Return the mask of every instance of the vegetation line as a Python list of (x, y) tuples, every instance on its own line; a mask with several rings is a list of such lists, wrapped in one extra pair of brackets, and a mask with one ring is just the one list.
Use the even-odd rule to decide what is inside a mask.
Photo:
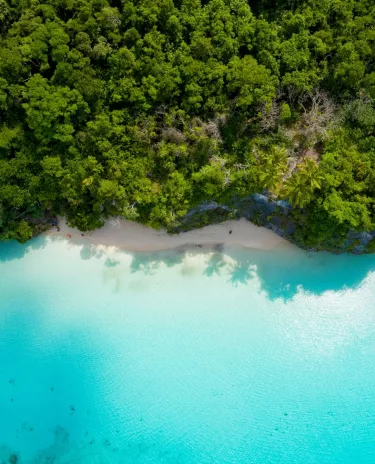
[(28, 240), (48, 217), (61, 213), (74, 226), (85, 232), (100, 227), (108, 217), (119, 216), (171, 230), (181, 229), (188, 211), (209, 200), (235, 209), (238, 202), (254, 193), (265, 193), (270, 200), (286, 200), (292, 207), (288, 220), (293, 222), (294, 239), (308, 247), (323, 249), (344, 241), (349, 231), (374, 231), (375, 171), (375, 3), (369, 0), (0, 0), (0, 239)]

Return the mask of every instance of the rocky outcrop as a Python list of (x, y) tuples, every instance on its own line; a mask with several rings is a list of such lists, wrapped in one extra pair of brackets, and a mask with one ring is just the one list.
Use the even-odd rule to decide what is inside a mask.
[[(189, 211), (183, 219), (178, 227), (170, 231), (176, 233), (203, 227), (210, 224), (216, 224), (231, 219), (236, 219), (243, 217), (256, 224), (267, 228), (302, 248), (308, 249), (314, 251), (318, 250), (307, 246), (296, 232), (299, 226), (292, 214), (293, 208), (287, 201), (281, 200), (275, 200), (265, 194), (260, 194), (256, 193), (244, 198), (233, 198), (226, 204), (221, 204), (214, 201), (203, 203), (197, 207)], [(371, 253), (375, 252), (375, 231), (371, 232), (363, 232), (349, 231), (345, 237), (338, 239), (334, 242), (330, 241), (320, 244), (319, 250), (324, 250), (336, 253), (350, 252), (356, 254)]]

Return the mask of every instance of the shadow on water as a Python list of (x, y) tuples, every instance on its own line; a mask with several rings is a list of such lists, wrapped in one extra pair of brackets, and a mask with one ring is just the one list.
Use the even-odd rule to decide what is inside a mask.
[(147, 252), (138, 252), (133, 254), (133, 258), (131, 264), (131, 269), (132, 273), (142, 272), (146, 275), (152, 275), (156, 273), (161, 264), (163, 264), (170, 268), (182, 263), (186, 254), (186, 249), (177, 249), (160, 252), (155, 252), (151, 253)]
[(81, 247), (80, 256), (82, 260), (88, 260), (93, 258), (100, 259), (103, 255), (104, 254), (103, 250), (102, 250), (95, 246), (91, 245), (86, 245)]
[(0, 261), (10, 261), (16, 259), (20, 259), (24, 258), (26, 254), (33, 250), (39, 250), (45, 248), (48, 242), (45, 238), (40, 236), (33, 239), (23, 245), (13, 240), (9, 241), (0, 241)]
[[(293, 298), (300, 289), (318, 295), (326, 291), (339, 291), (346, 288), (357, 288), (371, 271), (375, 271), (375, 255), (354, 256), (350, 255), (341, 255), (337, 256), (326, 253), (310, 253), (290, 248), (267, 251), (240, 249), (229, 249), (220, 251), (216, 248), (210, 250), (188, 249), (181, 249), (150, 253), (134, 253), (131, 263), (131, 272), (152, 275), (163, 265), (172, 268), (181, 264), (188, 255), (207, 253), (203, 266), (200, 270), (202, 276), (208, 277), (223, 276), (227, 285), (244, 286), (257, 279), (261, 290), (272, 300), (280, 298), (287, 300)], [(40, 451), (32, 464), (45, 464), (55, 462), (80, 462), (69, 458), (76, 452), (76, 456), (82, 456), (89, 462), (90, 456), (99, 455), (93, 453), (104, 453), (105, 458), (99, 462), (141, 462), (143, 452), (146, 458), (149, 450), (143, 450), (141, 442), (132, 448), (124, 450), (113, 447), (108, 441), (102, 438), (94, 443), (91, 435), (78, 444), (69, 438), (68, 431), (59, 425), (53, 431), (53, 440), (51, 446)], [(23, 258), (32, 250), (42, 250), (50, 242), (46, 238), (40, 237), (22, 245), (14, 242), (0, 243), (0, 261), (6, 262)], [(89, 245), (80, 246), (80, 257), (85, 260), (104, 258), (104, 267), (119, 270), (120, 256), (110, 257), (106, 256), (103, 250)], [(16, 451), (6, 446), (0, 446), (0, 462), (19, 464), (26, 463)], [(152, 462), (180, 462), (176, 459), (163, 457), (163, 461), (158, 457)], [(87, 427), (77, 408), (73, 417), (78, 420)], [(79, 377), (75, 376), (74, 392), (79, 387), (86, 390), (85, 384), (81, 385), (77, 384)], [(13, 377), (6, 377), (5, 381), (14, 385)], [(71, 403), (66, 402), (67, 412)], [(128, 446), (124, 439), (123, 446)]]
[[(131, 272), (152, 275), (156, 273), (161, 265), (171, 268), (182, 263), (186, 257), (208, 253), (202, 273), (204, 276), (211, 277), (223, 275), (229, 277), (225, 280), (229, 285), (238, 286), (245, 285), (255, 278), (259, 279), (260, 289), (272, 300), (279, 298), (286, 300), (291, 299), (300, 290), (319, 295), (326, 291), (338, 291), (348, 288), (355, 288), (359, 286), (370, 272), (375, 270), (375, 255), (366, 255), (358, 256), (346, 254), (334, 255), (327, 253), (312, 253), (297, 249), (293, 247), (280, 248), (270, 251), (248, 249), (240, 248), (223, 250), (219, 245), (209, 249), (205, 249), (198, 246), (192, 248), (179, 248), (171, 250), (152, 252), (137, 252), (132, 254)], [(0, 243), (0, 262), (21, 259), (32, 250), (41, 250), (54, 239), (44, 237), (38, 237), (23, 245), (13, 241)], [(80, 255), (83, 260), (106, 258), (104, 263), (107, 268), (116, 268), (121, 272), (121, 265), (116, 256), (106, 256), (104, 249), (93, 245), (81, 244)]]
[[(260, 290), (264, 292), (269, 299), (274, 300), (278, 298), (286, 300), (293, 298), (299, 290), (319, 295), (327, 291), (338, 291), (349, 288), (355, 289), (360, 285), (370, 272), (375, 271), (375, 255), (356, 256), (347, 254), (339, 255), (334, 255), (327, 253), (311, 253), (296, 249), (279, 249), (271, 251), (238, 249), (221, 252), (207, 250), (207, 260), (202, 272), (206, 277), (219, 276), (228, 276), (227, 283), (236, 287), (247, 284), (255, 278), (259, 280)], [(182, 263), (186, 255), (202, 254), (202, 250), (192, 249), (188, 250), (175, 250), (150, 254), (142, 253), (134, 253), (131, 268), (133, 273), (140, 272), (146, 275), (150, 275), (156, 273), (161, 264), (171, 267)]]
[(252, 264), (250, 260), (243, 260), (237, 259), (234, 264), (230, 265), (230, 276), (228, 280), (232, 285), (237, 286), (241, 284), (245, 285), (257, 275), (256, 270), (256, 265)]
[(327, 291), (340, 291), (346, 289), (354, 289), (360, 286), (369, 273), (375, 270), (375, 256), (368, 255), (358, 256), (344, 254), (339, 256), (326, 253), (311, 253), (299, 250), (293, 252), (283, 251), (273, 253), (269, 256), (259, 254), (255, 259), (257, 273), (262, 289), (271, 300), (278, 298), (286, 300), (290, 299), (300, 290), (316, 295), (320, 295)]
[(204, 271), (204, 274), (209, 277), (213, 276), (214, 275), (221, 275), (222, 272), (226, 265), (225, 261), (224, 260), (224, 255), (221, 253), (213, 253), (209, 259), (208, 258), (207, 266)]

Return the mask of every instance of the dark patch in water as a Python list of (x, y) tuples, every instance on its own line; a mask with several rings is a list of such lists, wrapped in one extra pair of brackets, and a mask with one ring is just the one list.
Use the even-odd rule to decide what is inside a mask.
[(104, 264), (105, 264), (106, 267), (115, 267), (119, 265), (120, 263), (121, 262), (110, 258), (107, 258)]

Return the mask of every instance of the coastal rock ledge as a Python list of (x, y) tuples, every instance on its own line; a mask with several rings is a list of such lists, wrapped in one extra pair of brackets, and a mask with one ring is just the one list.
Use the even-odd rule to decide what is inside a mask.
[(338, 254), (343, 253), (363, 254), (375, 252), (375, 231), (343, 231), (338, 228), (334, 237), (330, 236), (311, 247), (306, 237), (309, 231), (308, 226), (300, 222), (301, 214), (298, 215), (299, 221), (295, 219), (292, 206), (285, 200), (275, 200), (266, 194), (257, 193), (244, 198), (233, 198), (227, 205), (212, 201), (204, 203), (189, 211), (182, 221), (180, 225), (171, 230), (172, 234), (195, 229), (212, 224), (216, 224), (231, 219), (245, 218), (255, 224), (269, 229), (301, 248), (311, 251), (327, 251)]

